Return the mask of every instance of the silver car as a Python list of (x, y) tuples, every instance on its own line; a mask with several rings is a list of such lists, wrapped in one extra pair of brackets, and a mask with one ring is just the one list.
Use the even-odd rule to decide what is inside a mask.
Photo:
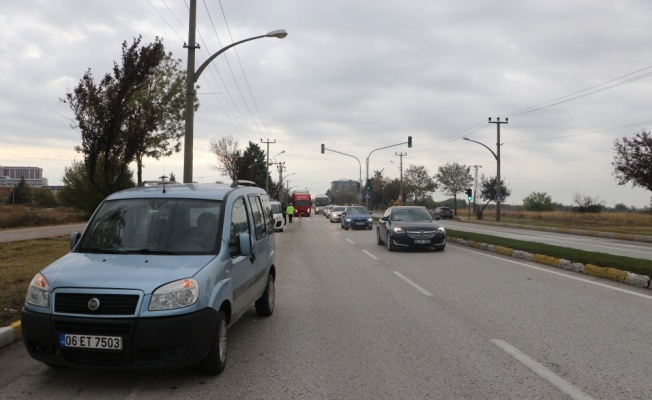
[(341, 214), (346, 208), (345, 206), (341, 206), (335, 205), (334, 207), (333, 205), (329, 213), (329, 219), (331, 223), (336, 222), (340, 222), (341, 220)]

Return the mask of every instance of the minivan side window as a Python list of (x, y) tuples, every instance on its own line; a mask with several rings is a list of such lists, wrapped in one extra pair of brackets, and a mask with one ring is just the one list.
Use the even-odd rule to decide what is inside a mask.
[(263, 238), (267, 235), (267, 223), (266, 219), (267, 215), (264, 213), (263, 208), (260, 197), (253, 195), (249, 195), (249, 200), (252, 208), (252, 212), (254, 220), (255, 228), (256, 239), (259, 240)]
[(244, 198), (237, 198), (234, 203), (231, 214), (230, 229), (229, 248), (231, 257), (236, 257), (240, 255), (239, 240), (239, 235), (242, 233), (249, 233), (249, 222)]

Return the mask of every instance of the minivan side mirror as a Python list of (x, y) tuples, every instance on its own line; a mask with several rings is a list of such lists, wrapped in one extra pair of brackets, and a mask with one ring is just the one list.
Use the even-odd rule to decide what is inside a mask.
[(382, 221), (387, 221), (389, 220), (389, 216), (384, 216), (382, 217), (381, 218)]
[(239, 242), (240, 254), (240, 255), (245, 256), (250, 256), (252, 251), (251, 246), (250, 235), (247, 233), (242, 233), (238, 235)]
[(77, 244), (81, 236), (82, 235), (78, 232), (73, 232), (70, 237), (70, 250), (72, 251)]

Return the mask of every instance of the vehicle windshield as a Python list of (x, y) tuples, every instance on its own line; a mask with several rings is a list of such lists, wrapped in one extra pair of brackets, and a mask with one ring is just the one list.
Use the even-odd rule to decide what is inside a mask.
[(273, 213), (276, 214), (282, 213), (281, 205), (278, 203), (271, 203), (271, 208)]
[(309, 207), (311, 204), (310, 200), (295, 200), (295, 202), (294, 206), (297, 207)]
[(407, 209), (405, 210), (397, 210), (392, 213), (392, 220), (397, 221), (432, 221), (433, 219), (432, 215), (425, 209)]
[(332, 211), (344, 211), (345, 207), (343, 206), (333, 206), (331, 210)]
[(346, 213), (349, 214), (369, 214), (369, 213), (365, 207), (359, 206), (355, 206), (357, 207), (350, 207), (346, 208)]
[(79, 252), (102, 253), (178, 254), (215, 254), (218, 250), (217, 237), (221, 202), (208, 200), (176, 199), (127, 199), (104, 202), (91, 221), (75, 251)]

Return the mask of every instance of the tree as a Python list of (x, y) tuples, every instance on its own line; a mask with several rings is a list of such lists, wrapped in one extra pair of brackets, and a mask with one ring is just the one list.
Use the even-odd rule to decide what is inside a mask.
[(11, 190), (8, 201), (9, 204), (22, 204), (27, 205), (31, 202), (32, 198), (31, 189), (27, 184), (24, 178), (21, 178), (18, 184)]
[[(88, 176), (88, 172), (85, 162), (74, 161), (70, 167), (65, 167), (62, 181), (64, 185), (58, 196), (61, 204), (67, 206), (74, 207), (84, 212), (86, 216), (90, 216), (105, 197), (102, 190), (98, 190), (94, 185), (92, 185)], [(133, 179), (133, 173), (129, 171), (124, 175), (122, 175), (123, 182), (119, 182), (119, 185), (126, 188), (134, 186)], [(96, 171), (96, 175), (102, 176), (101, 166), (104, 165), (101, 161), (98, 165), (100, 169)], [(96, 182), (100, 182), (99, 178)]]
[[(410, 165), (403, 173), (404, 187), (408, 189), (407, 193), (413, 195), (415, 206), (419, 200), (425, 201), (426, 195), (436, 190), (438, 186), (434, 178), (430, 176), (427, 169), (423, 166)], [(404, 195), (406, 192), (404, 189)]]
[(652, 134), (643, 130), (630, 139), (626, 137), (614, 140), (614, 149), (616, 153), (612, 164), (614, 167), (614, 173), (620, 186), (631, 182), (634, 187), (638, 186), (646, 189), (652, 192)]
[[(135, 155), (137, 167), (137, 183), (142, 182), (143, 157), (149, 157), (157, 160), (163, 157), (168, 157), (175, 153), (180, 151), (182, 138), (185, 132), (186, 72), (180, 69), (181, 60), (172, 58), (172, 52), (164, 56), (151, 75), (147, 77), (142, 88), (135, 93), (130, 106), (134, 109), (134, 113), (127, 123), (127, 131), (132, 131), (136, 137), (142, 138), (137, 144)], [(195, 112), (198, 108), (199, 104), (195, 97)]]
[(604, 207), (604, 202), (599, 199), (599, 196), (592, 196), (581, 194), (576, 192), (573, 198), (574, 203), (578, 205), (572, 210), (582, 213), (600, 213)]
[[(482, 219), (483, 213), (485, 209), (491, 202), (495, 200), (497, 192), (496, 191), (496, 177), (485, 178), (484, 174), (481, 176), (480, 193), (479, 199), (486, 201), (485, 205), (480, 209), (476, 211), (476, 215), (478, 219)], [(500, 193), (505, 200), (511, 194), (511, 190), (505, 186), (504, 180), (501, 179), (500, 184)], [(478, 198), (477, 193), (476, 194), (476, 198)]]
[[(259, 145), (250, 141), (248, 146), (236, 162), (236, 175), (237, 179), (244, 179), (253, 181), (258, 187), (266, 187), (265, 182), (267, 171), (265, 152), (261, 149)], [(270, 186), (274, 185), (270, 182)]]
[(221, 166), (213, 166), (212, 169), (221, 170), (234, 181), (238, 179), (239, 167), (238, 163), (241, 156), (240, 150), (238, 149), (239, 141), (230, 135), (216, 140), (212, 138), (210, 142), (211, 146), (211, 151), (216, 157)]
[(46, 208), (55, 207), (58, 205), (57, 201), (52, 191), (46, 188), (42, 188), (38, 189), (32, 189), (32, 195), (34, 206)]
[(529, 195), (523, 199), (523, 205), (525, 210), (530, 211), (554, 211), (555, 207), (550, 196), (546, 193), (540, 192), (533, 192)]
[(466, 190), (466, 188), (470, 187), (473, 182), (473, 178), (470, 173), (470, 168), (465, 165), (461, 165), (456, 163), (452, 164), (447, 163), (445, 166), (440, 166), (438, 169), (438, 173), (435, 177), (443, 190), (444, 194), (453, 196), (454, 200), (454, 212), (457, 216), (457, 194)]
[(151, 83), (161, 62), (166, 56), (162, 42), (158, 37), (154, 43), (139, 48), (142, 37), (137, 37), (129, 47), (126, 41), (122, 43), (122, 66), (114, 62), (113, 75), (107, 73), (100, 82), (96, 83), (90, 69), (86, 72), (76, 88), (61, 101), (69, 104), (74, 114), (76, 124), (72, 127), (80, 130), (83, 144), (76, 149), (84, 155), (84, 162), (88, 179), (91, 185), (104, 196), (125, 188), (121, 185), (132, 180), (124, 178), (130, 174), (128, 165), (137, 160), (137, 154), (145, 154), (146, 150), (161, 145), (154, 142), (148, 142), (152, 131), (164, 126), (164, 115), (168, 115), (159, 104), (154, 103), (155, 96), (149, 97), (146, 93), (147, 84)]

